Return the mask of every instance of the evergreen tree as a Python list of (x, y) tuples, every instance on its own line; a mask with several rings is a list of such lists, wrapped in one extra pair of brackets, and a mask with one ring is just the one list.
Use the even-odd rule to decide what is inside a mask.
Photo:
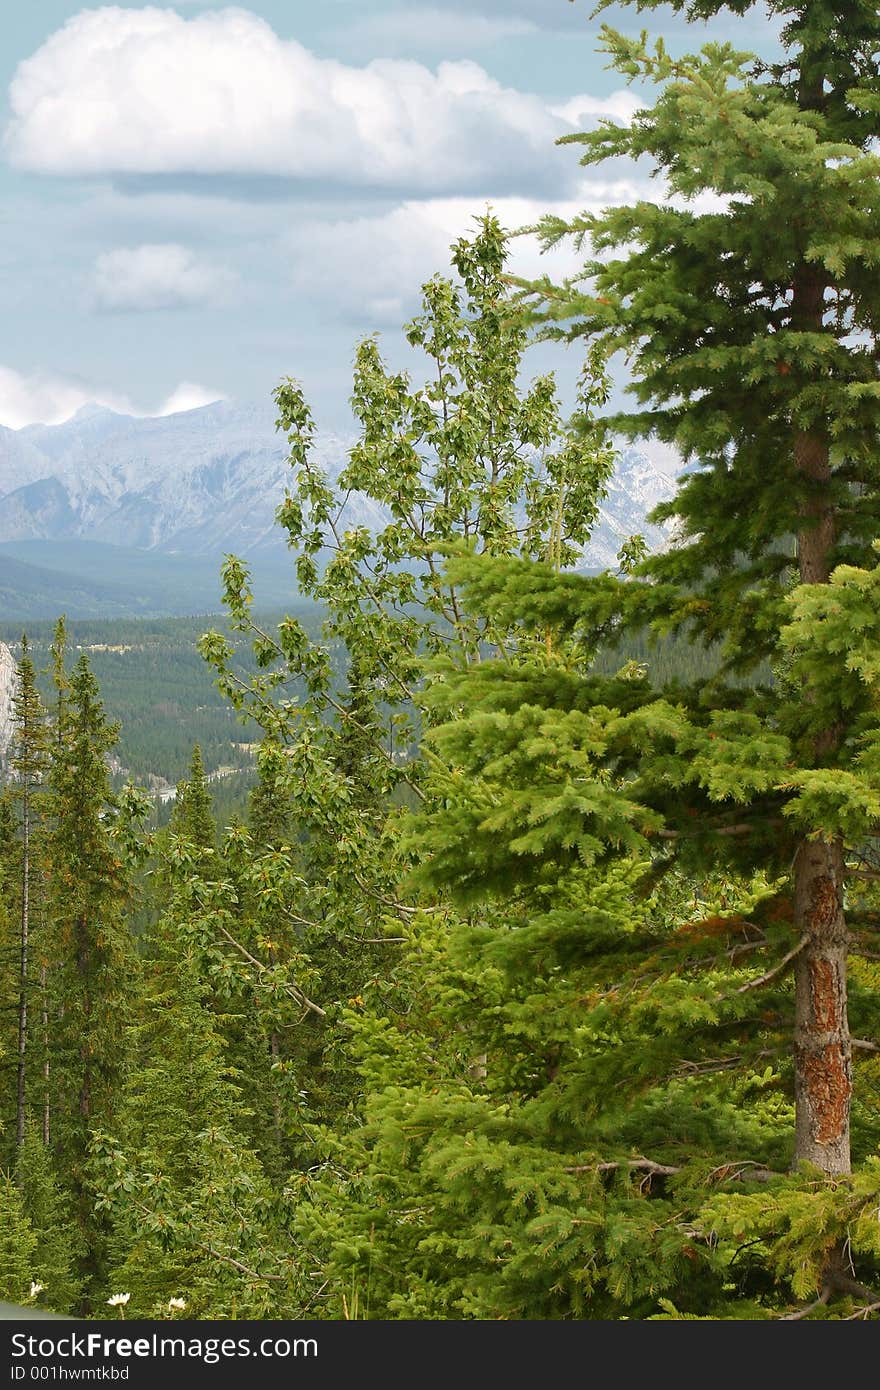
[[(580, 438), (566, 428), (552, 377), (537, 378), (523, 393), (518, 385), (528, 333), (512, 312), (505, 278), (506, 239), (496, 219), (488, 215), (452, 250), (457, 281), (437, 277), (423, 287), (423, 312), (407, 329), (409, 341), (425, 356), (429, 373), (423, 387), (386, 366), (372, 337), (357, 349), (353, 400), (361, 435), (333, 488), (311, 456), (314, 423), (299, 386), (290, 380), (278, 389), (279, 425), (288, 435), (294, 482), (278, 516), (295, 552), (299, 589), (327, 613), (319, 641), (304, 621), (289, 616), (270, 634), (253, 620), (247, 569), (234, 558), (225, 568), (226, 598), (234, 628), (250, 637), (258, 673), (248, 681), (235, 666), (233, 644), (220, 632), (206, 634), (200, 646), (229, 699), (265, 731), (263, 767), (271, 772), (273, 794), (286, 801), (295, 834), (282, 852), (242, 855), (241, 873), (251, 878), (269, 941), (285, 940), (284, 957), (306, 972), (313, 1008), (306, 1007), (286, 1058), (314, 1118), (345, 1117), (357, 1100), (358, 1082), (350, 1065), (340, 1011), (373, 981), (388, 979), (409, 911), (399, 892), (401, 863), (394, 808), (421, 797), (419, 764), (412, 756), (419, 726), (415, 705), (423, 650), (476, 663), (497, 639), (490, 622), (466, 615), (442, 572), (442, 552), (457, 544), (496, 554), (556, 554), (572, 560), (586, 541), (613, 461), (603, 432), (591, 429), (587, 416), (608, 388), (597, 356), (583, 375), (579, 400)], [(390, 512), (390, 522), (372, 537), (364, 527), (343, 533), (338, 520), (348, 491), (358, 489)], [(267, 981), (267, 946), (248, 947)], [(292, 703), (290, 690), (305, 690), (304, 698)], [(340, 653), (348, 671), (340, 679)]]
[(216, 839), (216, 826), (213, 815), (212, 799), (205, 774), (201, 748), (197, 743), (193, 748), (188, 779), (178, 784), (174, 809), (169, 824), (172, 832), (186, 839), (193, 845), (202, 850), (213, 850)]
[(17, 1156), (15, 1179), (36, 1244), (33, 1260), (33, 1280), (42, 1285), (40, 1303), (58, 1313), (73, 1312), (78, 1303), (80, 1290), (76, 1269), (83, 1255), (77, 1230), (63, 1184), (55, 1170), (50, 1150), (32, 1123), (28, 1128)]
[(257, 781), (248, 798), (247, 824), (254, 844), (264, 851), (291, 843), (295, 836), (292, 814), (292, 804), (285, 787), (283, 755), (276, 745), (267, 741), (260, 745), (257, 766)]
[[(529, 560), (461, 559), (447, 575), (464, 588), (464, 609), (500, 624), (554, 632), (559, 661), (442, 673), (428, 699), (450, 721), (431, 735), (440, 794), (416, 824), (423, 880), (468, 902), (526, 903), (592, 865), (598, 873), (622, 856), (650, 865), (646, 883), (683, 872), (698, 885), (724, 866), (736, 887), (734, 901), (671, 932), (625, 969), (616, 952), (606, 955), (586, 1019), (604, 1023), (615, 1046), (578, 1094), (587, 1108), (579, 1169), (594, 1174), (593, 1208), (576, 1219), (604, 1223), (599, 1173), (629, 1173), (647, 1201), (635, 1208), (643, 1242), (652, 1201), (663, 1232), (668, 1189), (682, 1214), (670, 1222), (681, 1252), (705, 1273), (701, 1311), (711, 1314), (715, 1270), (731, 1317), (780, 1315), (793, 1294), (844, 1316), (851, 1296), (876, 1304), (877, 1086), (870, 1045), (855, 1048), (863, 1083), (853, 1099), (850, 1017), (869, 1040), (880, 1022), (869, 940), (877, 918), (853, 890), (880, 823), (875, 553), (878, 506), (877, 250), (878, 16), (873, 6), (835, 8), (808, 0), (769, 6), (785, 15), (783, 62), (764, 66), (720, 43), (681, 58), (605, 29), (605, 46), (624, 75), (659, 83), (658, 99), (625, 126), (607, 124), (578, 139), (590, 164), (612, 155), (650, 157), (674, 198), (543, 225), (549, 242), (572, 234), (592, 243), (586, 283), (531, 289), (550, 332), (630, 352), (638, 410), (611, 423), (679, 445), (692, 466), (659, 518), (678, 517), (679, 541), (623, 578), (562, 574)], [(652, 681), (650, 669), (598, 676), (593, 659), (609, 634), (674, 630), (723, 649), (719, 674), (692, 686)], [(777, 1123), (757, 1125), (748, 1150), (722, 1099), (758, 1088), (763, 1057), (779, 1120), (793, 1106), (783, 1149)], [(690, 1280), (655, 1266), (653, 1289), (681, 1298)], [(610, 1105), (629, 1086), (637, 1126), (614, 1123)], [(608, 952), (586, 920), (584, 952)], [(701, 1112), (714, 1117), (714, 1133), (689, 1121)], [(578, 1237), (569, 1258), (596, 1258)], [(716, 198), (708, 212), (687, 203), (703, 194)], [(606, 1292), (632, 1296), (606, 1272)]]
[(285, 1316), (296, 1307), (292, 1291), (298, 1288), (297, 1264), (291, 1257), (280, 1207), (245, 1136), (249, 1105), (238, 1078), (229, 1066), (221, 1030), (223, 1022), (211, 1006), (198, 944), (185, 917), (179, 918), (180, 896), (158, 927), (144, 974), (135, 1039), (135, 1055), (112, 1132), (98, 1132), (93, 1140), (90, 1170), (99, 1208), (107, 1213), (111, 1227), (106, 1288), (131, 1293), (131, 1311), (143, 1316), (168, 1316), (168, 1299), (183, 1297), (190, 1316), (215, 1318)]
[(2, 1105), (0, 1109), (0, 1136), (5, 1164), (11, 1167), (15, 1161), (17, 1078), (17, 1053), (19, 1012), (21, 863), (18, 818), (12, 790), (7, 787), (0, 792), (0, 1022), (2, 1029), (0, 1036), (0, 1067), (6, 1083), (2, 1089)]
[(16, 777), (21, 811), (21, 884), (20, 907), (16, 1115), (16, 1142), (19, 1149), (24, 1142), (27, 1123), (27, 1094), (28, 1012), (31, 990), (29, 953), (31, 922), (35, 796), (47, 770), (47, 740), (46, 713), (36, 685), (36, 676), (25, 634), (21, 646), (21, 656), (17, 664), (17, 683), (12, 703), (14, 734), (12, 748), (11, 766)]
[(32, 1303), (37, 1294), (31, 1295), (31, 1287), (40, 1282), (35, 1279), (35, 1261), (37, 1240), (27, 1216), (19, 1190), (9, 1173), (0, 1173), (0, 1298), (18, 1305)]
[(113, 836), (120, 806), (111, 794), (106, 756), (116, 741), (116, 730), (105, 718), (96, 683), (84, 654), (77, 662), (60, 706), (61, 722), (48, 779), (47, 836), (49, 942), (47, 947), (52, 1003), (50, 1032), (53, 1151), (68, 1183), (86, 1252), (85, 1275), (93, 1274), (100, 1260), (100, 1238), (94, 1222), (85, 1168), (90, 1133), (95, 1126), (108, 1123), (124, 1073), (126, 1025), (133, 960), (132, 944), (121, 915), (129, 887), (123, 847)]

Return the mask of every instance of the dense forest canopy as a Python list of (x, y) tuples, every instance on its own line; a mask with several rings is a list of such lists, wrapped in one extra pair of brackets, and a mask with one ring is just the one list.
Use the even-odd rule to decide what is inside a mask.
[[(96, 1316), (123, 1293), (138, 1316), (466, 1319), (852, 1319), (876, 1317), (880, 1302), (880, 572), (878, 427), (880, 18), (873, 3), (770, 0), (783, 51), (771, 64), (714, 41), (687, 55), (603, 28), (600, 41), (618, 73), (655, 89), (629, 122), (607, 122), (569, 142), (586, 163), (641, 158), (658, 174), (662, 197), (539, 225), (545, 242), (573, 241), (584, 269), (564, 285), (511, 277), (508, 238), (490, 211), (452, 248), (453, 275), (430, 279), (406, 336), (424, 371), (392, 369), (372, 337), (356, 349), (352, 401), (359, 437), (333, 486), (314, 462), (314, 419), (299, 383), (286, 379), (275, 392), (292, 478), (278, 517), (308, 611), (259, 620), (245, 562), (230, 556), (222, 573), (228, 621), (197, 644), (225, 704), (259, 738), (254, 785), (218, 826), (202, 747), (193, 748), (167, 826), (148, 828), (146, 798), (109, 777), (117, 739), (87, 652), (74, 653), (63, 621), (53, 631), (41, 684), (32, 646), (20, 647), (12, 773), (0, 803), (0, 981), (3, 1087), (0, 1297)], [(576, 568), (614, 469), (613, 432), (673, 443), (689, 465), (662, 516), (676, 519), (675, 541), (657, 555), (625, 538), (615, 571), (587, 575)], [(567, 418), (552, 375), (529, 377), (533, 335), (580, 349), (584, 362), (575, 409)], [(350, 489), (388, 509), (384, 529), (339, 529)], [(620, 354), (630, 362), (632, 410), (609, 413), (609, 373)], [(697, 0), (672, 9), (709, 20), (724, 7)]]

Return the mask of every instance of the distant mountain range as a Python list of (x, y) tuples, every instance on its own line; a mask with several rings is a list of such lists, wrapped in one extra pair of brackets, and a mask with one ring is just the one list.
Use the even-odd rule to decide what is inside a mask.
[[(7, 618), (51, 617), (63, 609), (72, 617), (126, 616), (205, 612), (219, 608), (221, 557), (230, 551), (245, 557), (254, 567), (258, 600), (268, 607), (291, 599), (293, 565), (274, 515), (290, 477), (285, 439), (275, 431), (273, 405), (223, 402), (161, 418), (137, 418), (94, 406), (83, 407), (71, 420), (55, 426), (33, 425), (16, 431), (0, 427), (0, 612)], [(657, 466), (645, 452), (629, 447), (623, 453), (583, 565), (591, 569), (613, 564), (622, 538), (642, 530), (653, 549), (665, 543), (665, 532), (645, 525), (645, 514), (674, 489), (674, 473)], [(330, 433), (316, 437), (315, 458), (333, 479), (345, 463), (351, 440)], [(380, 527), (388, 518), (377, 504), (357, 493), (348, 501), (342, 525)]]

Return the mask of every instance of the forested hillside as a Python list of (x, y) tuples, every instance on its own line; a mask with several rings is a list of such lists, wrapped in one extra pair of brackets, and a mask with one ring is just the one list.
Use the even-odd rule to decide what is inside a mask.
[[(628, 124), (606, 122), (572, 142), (586, 163), (641, 157), (664, 179), (668, 199), (543, 222), (541, 236), (579, 247), (585, 270), (565, 285), (510, 276), (508, 237), (490, 211), (452, 249), (454, 275), (431, 278), (406, 334), (419, 368), (397, 370), (370, 336), (356, 347), (352, 396), (358, 435), (339, 474), (322, 470), (313, 415), (300, 383), (285, 379), (274, 393), (290, 478), (277, 518), (303, 609), (260, 620), (246, 563), (230, 556), (223, 569), (225, 619), (204, 631), (179, 623), (115, 625), (116, 653), (92, 625), (33, 627), (18, 656), (11, 776), (0, 800), (0, 1250), (0, 1297), (94, 1318), (111, 1307), (130, 1317), (476, 1320), (863, 1320), (880, 1311), (880, 508), (878, 330), (880, 27), (876, 6), (774, 3), (786, 61), (767, 66), (719, 42), (686, 56), (603, 29), (609, 61), (657, 91)], [(673, 444), (690, 465), (653, 520), (674, 525), (674, 541), (654, 553), (634, 534), (600, 574), (577, 569), (612, 479), (619, 433)], [(253, 776), (218, 813), (208, 779), (236, 717), (256, 751)], [(573, 345), (584, 361), (573, 411), (564, 410), (554, 377), (528, 371), (533, 335)], [(135, 784), (115, 785), (116, 757), (142, 775), (159, 755), (185, 777), (161, 827)], [(610, 415), (610, 366), (623, 353), (632, 369), (632, 413)], [(352, 493), (368, 499), (383, 524), (346, 526), (342, 513)]]
[[(66, 625), (71, 654), (85, 653), (98, 683), (109, 718), (120, 725), (119, 738), (114, 750), (114, 766), (122, 768), (115, 781), (130, 779), (147, 788), (165, 783), (172, 786), (185, 775), (194, 743), (201, 746), (207, 771), (252, 765), (256, 726), (239, 722), (230, 706), (214, 686), (210, 671), (197, 652), (197, 640), (214, 619), (205, 618), (74, 620)], [(41, 692), (48, 698), (50, 686), (49, 662), (54, 623), (34, 621), (23, 623), (0, 623), (0, 639), (18, 656), (23, 627), (26, 629)], [(242, 672), (254, 670), (251, 654), (242, 654)], [(320, 621), (316, 618), (311, 628), (316, 631)]]

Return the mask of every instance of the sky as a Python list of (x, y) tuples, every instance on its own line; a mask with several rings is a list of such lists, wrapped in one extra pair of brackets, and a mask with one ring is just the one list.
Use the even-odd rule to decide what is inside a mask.
[[(555, 145), (559, 137), (607, 117), (623, 120), (648, 97), (626, 86), (597, 50), (601, 21), (632, 33), (647, 27), (684, 52), (712, 38), (733, 38), (739, 47), (767, 51), (774, 33), (759, 6), (746, 18), (690, 27), (667, 11), (611, 10), (594, 19), (583, 0), (263, 0), (235, 7), (198, 0), (148, 6), (130, 3), (85, 8), (59, 0), (6, 6), (0, 57), (0, 425), (61, 421), (89, 400), (139, 414), (162, 414), (226, 398), (267, 400), (283, 376), (301, 379), (322, 427), (346, 428), (354, 346), (362, 336), (377, 331), (390, 362), (405, 360), (401, 326), (418, 308), (420, 284), (449, 267), (449, 246), (489, 204), (508, 228), (528, 226), (549, 209), (565, 213), (658, 194), (643, 172), (621, 164), (585, 171), (574, 147)], [(562, 276), (578, 266), (571, 248), (542, 259), (534, 239), (516, 239), (513, 269)], [(560, 373), (573, 379), (579, 364), (570, 353)]]

